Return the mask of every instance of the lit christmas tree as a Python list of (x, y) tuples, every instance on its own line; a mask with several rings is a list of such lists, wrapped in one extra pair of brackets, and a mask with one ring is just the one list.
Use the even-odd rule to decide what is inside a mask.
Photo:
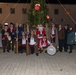
[(43, 25), (48, 22), (48, 17), (47, 19), (48, 11), (45, 0), (31, 0), (31, 4), (30, 9), (28, 14), (28, 18), (30, 25), (35, 25), (36, 26), (40, 24), (44, 24)]

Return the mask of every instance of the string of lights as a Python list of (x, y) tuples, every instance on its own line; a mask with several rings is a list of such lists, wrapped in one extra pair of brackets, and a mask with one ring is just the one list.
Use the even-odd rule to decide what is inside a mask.
[(64, 7), (60, 1), (61, 0), (58, 0), (59, 3), (64, 10), (74, 23), (76, 26), (76, 21), (74, 19), (70, 14), (71, 13), (67, 12), (66, 8)]

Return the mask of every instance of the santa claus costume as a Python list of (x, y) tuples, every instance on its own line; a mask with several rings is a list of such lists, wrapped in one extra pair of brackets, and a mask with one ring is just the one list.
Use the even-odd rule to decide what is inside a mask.
[(36, 31), (36, 34), (38, 38), (38, 49), (40, 50), (42, 47), (42, 43), (43, 35), (46, 34), (46, 33), (41, 23)]

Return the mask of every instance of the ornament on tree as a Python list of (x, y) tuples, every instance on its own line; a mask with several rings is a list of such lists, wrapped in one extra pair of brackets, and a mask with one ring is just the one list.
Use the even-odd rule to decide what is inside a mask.
[[(32, 25), (33, 23), (37, 28), (38, 25), (42, 23), (43, 25), (47, 22), (49, 22), (46, 17), (47, 14), (48, 16), (48, 10), (47, 5), (45, 1), (46, 0), (31, 0), (31, 4), (28, 14), (29, 23)], [(31, 25), (30, 27), (32, 27)], [(34, 20), (33, 21), (33, 19), (34, 19)]]
[(35, 10), (39, 10), (40, 8), (40, 4), (35, 4)]
[(49, 15), (47, 15), (46, 18), (49, 19), (50, 19)]

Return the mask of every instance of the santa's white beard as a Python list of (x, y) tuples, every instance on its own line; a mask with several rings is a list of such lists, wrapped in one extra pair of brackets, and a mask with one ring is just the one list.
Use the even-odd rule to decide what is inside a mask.
[(39, 30), (42, 30), (44, 28), (40, 27), (39, 26)]
[(43, 31), (42, 27), (39, 27), (40, 34), (42, 34), (42, 29)]

